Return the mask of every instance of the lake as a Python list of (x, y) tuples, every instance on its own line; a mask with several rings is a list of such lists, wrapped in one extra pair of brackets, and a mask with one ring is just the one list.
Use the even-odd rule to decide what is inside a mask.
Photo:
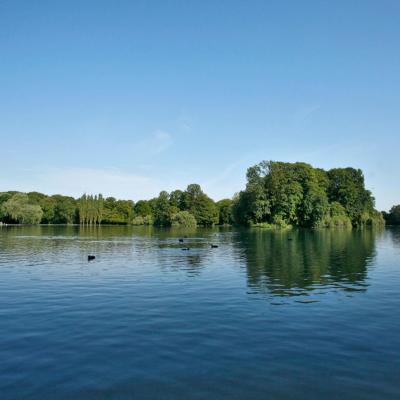
[[(103, 399), (241, 399), (400, 399), (400, 230), (391, 228), (381, 231), (299, 230), (289, 232), (220, 228), (183, 231), (121, 226), (93, 228), (39, 226), (37, 227), (0, 227), (0, 400), (47, 399), (56, 400)], [(97, 257), (88, 263), (89, 253)]]

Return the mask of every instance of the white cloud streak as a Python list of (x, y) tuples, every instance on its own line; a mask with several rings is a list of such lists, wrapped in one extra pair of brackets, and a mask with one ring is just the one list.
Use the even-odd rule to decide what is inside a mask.
[(101, 169), (72, 167), (58, 168), (39, 168), (29, 171), (20, 171), (18, 180), (14, 181), (1, 180), (1, 190), (37, 191), (49, 194), (63, 194), (78, 197), (84, 193), (101, 193), (106, 196), (113, 196), (118, 198), (133, 199), (149, 198), (157, 195), (160, 190), (162, 183), (145, 176), (127, 172), (114, 168)]
[(145, 154), (150, 155), (157, 155), (162, 153), (168, 149), (173, 143), (173, 138), (171, 134), (163, 130), (157, 130), (151, 134), (149, 138), (147, 138), (142, 141), (138, 143), (138, 147), (139, 151)]

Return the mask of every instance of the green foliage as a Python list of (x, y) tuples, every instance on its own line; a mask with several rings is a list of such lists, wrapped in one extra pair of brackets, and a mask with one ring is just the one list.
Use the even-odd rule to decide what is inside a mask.
[(274, 219), (287, 225), (316, 226), (327, 212), (328, 202), (325, 190), (326, 179), (323, 173), (304, 163), (298, 163), (268, 162), (264, 161), (248, 170), (247, 175), (248, 182), (245, 191), (240, 193), (235, 202), (233, 211), (234, 219), (240, 223), (256, 223), (265, 222), (275, 224)]
[[(265, 186), (265, 180), (269, 172), (268, 169), (268, 165), (264, 162), (249, 168), (247, 172), (247, 178), (248, 182), (245, 191), (240, 193), (237, 201), (237, 205), (245, 215), (241, 217), (238, 211), (234, 210), (234, 214), (238, 223), (253, 223), (264, 222), (271, 218), (271, 200)], [(243, 204), (239, 204), (242, 202), (243, 200)]]
[(322, 227), (335, 228), (351, 228), (352, 224), (350, 219), (347, 214), (345, 208), (341, 204), (337, 202), (330, 203), (329, 213), (325, 217), (323, 221), (320, 226)]
[(149, 201), (145, 200), (140, 200), (135, 204), (134, 208), (134, 212), (137, 216), (141, 216), (144, 217), (153, 215), (153, 210), (151, 206)]
[(384, 217), (382, 213), (376, 210), (372, 210), (370, 211), (364, 211), (362, 215), (361, 216), (361, 221), (360, 225), (362, 226), (381, 227), (385, 225), (385, 221)]
[(2, 205), (2, 212), (13, 220), (19, 223), (24, 224), (38, 224), (42, 220), (43, 212), (40, 206), (36, 204), (32, 204), (27, 194), (21, 193), (16, 193), (5, 202)]
[(170, 193), (169, 198), (170, 205), (175, 207), (178, 209), (183, 210), (185, 206), (185, 196), (183, 191), (179, 190), (175, 190)]
[(196, 184), (190, 184), (187, 188), (183, 195), (185, 200), (183, 202), (184, 206), (184, 210), (188, 211), (194, 216), (196, 220), (198, 225), (205, 226), (212, 226), (218, 223), (219, 217), (217, 208), (213, 200), (208, 197), (201, 189), (200, 185)]
[(171, 226), (171, 218), (174, 210), (171, 209), (172, 207), (169, 202), (169, 195), (166, 191), (162, 191), (157, 199), (155, 204), (154, 221), (154, 225), (159, 226)]
[(133, 220), (134, 214), (134, 202), (130, 200), (117, 200), (113, 197), (109, 197), (104, 200), (103, 205), (102, 219), (102, 223), (109, 224), (129, 224)]
[(385, 213), (385, 219), (388, 225), (400, 225), (400, 205), (395, 205), (390, 209), (389, 213)]
[(57, 224), (72, 224), (78, 222), (78, 213), (77, 202), (74, 198), (67, 196), (58, 195), (50, 196), (54, 201), (54, 215), (52, 223)]
[(55, 200), (47, 196), (40, 200), (39, 204), (41, 207), (43, 211), (43, 215), (41, 223), (48, 224), (52, 223), (54, 219), (55, 213), (55, 208), (56, 202)]
[(219, 215), (219, 224), (222, 225), (228, 225), (233, 223), (233, 219), (232, 210), (233, 201), (230, 199), (222, 199), (216, 203)]
[(131, 224), (134, 225), (140, 226), (143, 225), (153, 225), (153, 217), (150, 215), (144, 216), (138, 215), (132, 219)]
[(171, 221), (171, 225), (173, 226), (188, 227), (196, 227), (197, 223), (195, 218), (192, 214), (187, 211), (180, 211), (172, 215)]
[(175, 226), (179, 225), (191, 227), (197, 224), (203, 226), (211, 226), (219, 222), (219, 215), (217, 207), (213, 200), (206, 195), (198, 184), (190, 184), (184, 192), (177, 190), (169, 194), (165, 191), (161, 192), (158, 198), (149, 201), (152, 207), (154, 215), (154, 225), (159, 226)]
[(79, 214), (79, 218), (80, 224), (90, 224), (88, 225), (96, 224), (100, 224), (103, 218), (104, 210), (104, 200), (101, 194), (93, 196), (94, 195), (88, 195), (84, 194), (78, 201)]
[(275, 229), (285, 230), (292, 229), (293, 226), (286, 223), (286, 221), (279, 215), (277, 215), (273, 217), (273, 222), (271, 223), (265, 222), (261, 222), (254, 224), (250, 225), (253, 227), (261, 228), (266, 229), (272, 229), (277, 230)]
[(328, 172), (329, 181), (328, 194), (330, 202), (336, 201), (343, 205), (353, 225), (357, 226), (361, 226), (363, 223), (362, 217), (364, 213), (371, 213), (374, 209), (374, 200), (370, 192), (365, 189), (363, 172), (359, 169), (349, 168), (337, 168), (329, 171)]
[(42, 224), (48, 224), (53, 222), (55, 214), (55, 210), (56, 200), (44, 194), (37, 192), (29, 192), (27, 194), (31, 203), (39, 205), (43, 211), (43, 215), (41, 221)]
[(11, 222), (10, 218), (8, 216), (3, 210), (3, 209), (2, 205), (10, 199), (16, 192), (0, 192), (0, 220), (3, 222)]
[[(189, 184), (185, 191), (176, 190), (169, 193), (164, 191), (156, 198), (134, 202), (130, 200), (117, 200), (111, 197), (104, 199), (102, 195), (84, 195), (77, 200), (71, 197), (59, 195), (49, 196), (36, 192), (29, 192), (23, 200), (17, 195), (18, 202), (7, 203), (17, 194), (22, 195), (16, 192), (0, 192), (0, 218), (1, 222), (32, 221), (37, 222), (40, 208), (40, 219), (41, 223), (64, 224), (78, 223), (85, 224), (122, 224), (168, 226), (207, 226), (233, 224), (285, 229), (292, 226), (309, 227), (343, 227), (382, 226), (385, 222), (382, 214), (374, 209), (374, 199), (369, 191), (365, 189), (364, 178), (361, 170), (352, 168), (337, 168), (326, 171), (301, 162), (292, 163), (269, 161), (264, 161), (248, 169), (246, 188), (231, 199), (223, 199), (216, 203), (206, 195), (198, 184)], [(400, 223), (400, 205), (392, 208), (385, 218), (389, 223), (396, 224)], [(15, 211), (18, 207), (24, 209), (24, 214), (17, 219)]]
[(291, 228), (292, 226), (286, 222), (286, 220), (280, 215), (278, 214), (273, 217), (273, 221), (272, 221), (274, 226), (280, 229), (284, 229)]
[(263, 219), (260, 216), (256, 218), (253, 207), (255, 203), (254, 193), (247, 191), (242, 191), (234, 196), (232, 206), (232, 218), (234, 223), (238, 225), (248, 225), (257, 223)]
[(134, 206), (134, 214), (136, 215), (133, 219), (131, 223), (134, 225), (153, 225), (154, 221), (154, 212), (150, 201), (144, 200), (139, 200)]
[(264, 161), (248, 169), (246, 190), (239, 193), (233, 201), (232, 215), (235, 222), (241, 224), (257, 224), (264, 223), (275, 226), (295, 225), (304, 227), (381, 225), (383, 220), (382, 215), (374, 210), (374, 200), (371, 194), (364, 186), (364, 178), (361, 171), (352, 168), (334, 169), (327, 172), (321, 169), (317, 169), (308, 164), (302, 163), (268, 162)]

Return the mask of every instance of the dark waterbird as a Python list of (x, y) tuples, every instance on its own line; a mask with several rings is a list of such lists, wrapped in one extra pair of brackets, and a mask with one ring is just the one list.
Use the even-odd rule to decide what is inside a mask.
[(96, 257), (93, 255), (88, 255), (88, 261), (91, 261), (95, 259)]
[(212, 243), (210, 247), (213, 248), (217, 248), (220, 246), (213, 244)]
[(184, 248), (182, 248), (182, 251), (188, 251), (191, 249), (187, 247)]
[(180, 238), (179, 241), (181, 243), (185, 242), (184, 241), (184, 239)]

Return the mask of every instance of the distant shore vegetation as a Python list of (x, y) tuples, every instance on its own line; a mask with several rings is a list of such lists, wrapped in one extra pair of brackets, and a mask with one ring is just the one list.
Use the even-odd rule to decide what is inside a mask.
[(207, 195), (198, 184), (190, 184), (185, 190), (163, 191), (155, 198), (148, 200), (120, 200), (99, 195), (84, 194), (78, 199), (69, 196), (57, 195), (50, 196), (37, 192), (24, 193), (12, 191), (0, 192), (0, 219), (1, 223), (28, 224), (67, 224), (98, 225), (102, 224), (151, 225), (163, 227), (187, 227), (223, 225), (239, 225), (285, 229), (292, 227), (307, 227), (312, 228), (331, 227), (344, 228), (384, 225), (385, 221), (392, 224), (400, 224), (400, 206), (394, 206), (389, 213), (382, 214), (375, 209), (374, 199), (370, 191), (365, 188), (364, 177), (361, 169), (347, 168), (336, 168), (326, 171), (301, 162), (293, 163), (264, 161), (248, 169), (246, 188), (229, 199), (224, 199), (216, 202)]
[(388, 213), (384, 212), (383, 213), (384, 218), (387, 224), (390, 225), (400, 225), (400, 204), (392, 207)]

